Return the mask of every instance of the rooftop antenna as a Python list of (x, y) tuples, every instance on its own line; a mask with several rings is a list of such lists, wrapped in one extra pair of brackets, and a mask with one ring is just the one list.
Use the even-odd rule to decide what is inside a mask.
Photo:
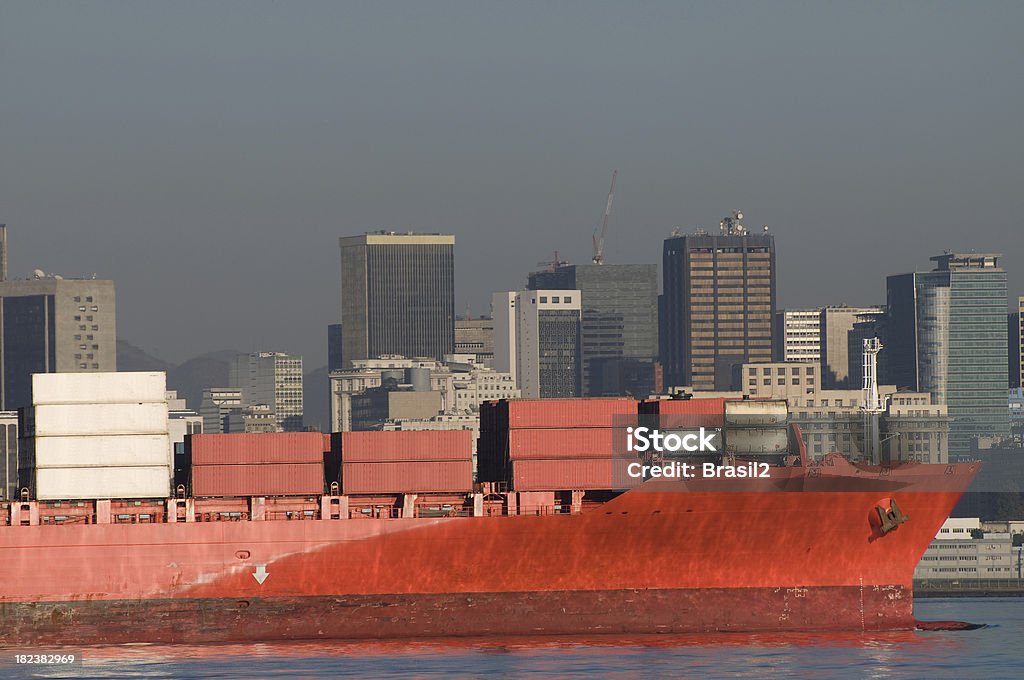
[(720, 221), (720, 228), (722, 235), (731, 236), (744, 236), (748, 234), (746, 227), (742, 224), (743, 214), (741, 210), (737, 209), (732, 211), (732, 215), (724, 218)]
[(611, 184), (607, 199), (606, 205), (599, 236), (596, 229), (592, 238), (593, 250), (592, 262), (599, 265), (604, 263), (604, 257), (603, 253), (604, 245), (613, 198), (617, 174), (617, 170), (614, 170), (612, 175)]

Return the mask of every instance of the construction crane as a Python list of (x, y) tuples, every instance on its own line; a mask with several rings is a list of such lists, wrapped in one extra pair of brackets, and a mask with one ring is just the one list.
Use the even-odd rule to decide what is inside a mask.
[(614, 169), (611, 181), (611, 186), (608, 194), (605, 212), (604, 213), (599, 235), (596, 229), (592, 237), (593, 251), (592, 263), (600, 265), (604, 263), (604, 257), (603, 253), (604, 243), (607, 232), (609, 216), (611, 211), (617, 173)]
[(570, 264), (570, 261), (562, 260), (559, 257), (558, 251), (555, 251), (553, 260), (549, 261), (542, 261), (537, 263), (537, 266), (548, 267), (553, 272), (562, 267)]

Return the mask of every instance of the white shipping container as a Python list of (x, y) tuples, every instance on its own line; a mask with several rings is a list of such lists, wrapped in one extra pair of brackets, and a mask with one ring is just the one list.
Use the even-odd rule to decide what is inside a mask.
[(39, 405), (34, 407), (34, 433), (25, 433), (40, 436), (138, 434), (157, 434), (166, 435), (168, 431), (166, 402), (154, 403), (126, 404), (87, 404)]
[(162, 372), (96, 372), (92, 373), (45, 373), (32, 375), (32, 404), (84, 404), (165, 402), (166, 374)]
[(45, 468), (36, 470), (36, 480), (35, 495), (38, 500), (59, 500), (141, 498), (167, 498), (170, 494), (170, 475), (167, 467), (147, 467), (71, 468)]
[(94, 436), (67, 436), (35, 437), (34, 442), (36, 466), (40, 468), (137, 466), (161, 466), (170, 468), (171, 464), (168, 435), (98, 435)]

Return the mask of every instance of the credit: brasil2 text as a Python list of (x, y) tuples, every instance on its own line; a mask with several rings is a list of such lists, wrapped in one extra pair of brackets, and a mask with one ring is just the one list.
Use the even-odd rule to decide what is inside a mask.
[(643, 465), (639, 463), (630, 463), (627, 467), (627, 474), (631, 477), (638, 479), (659, 478), (680, 478), (689, 479), (697, 477), (698, 469), (702, 478), (770, 478), (770, 467), (767, 463), (749, 462), (737, 465), (718, 465), (708, 462), (699, 465), (691, 463), (674, 462), (657, 465)]

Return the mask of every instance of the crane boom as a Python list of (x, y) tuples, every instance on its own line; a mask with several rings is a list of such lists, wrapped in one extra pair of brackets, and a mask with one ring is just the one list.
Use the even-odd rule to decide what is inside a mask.
[(592, 262), (596, 264), (603, 264), (604, 260), (603, 250), (613, 198), (617, 174), (617, 170), (614, 170), (612, 175), (611, 184), (607, 199), (606, 208), (604, 213), (599, 236), (596, 229), (592, 238), (593, 250)]

